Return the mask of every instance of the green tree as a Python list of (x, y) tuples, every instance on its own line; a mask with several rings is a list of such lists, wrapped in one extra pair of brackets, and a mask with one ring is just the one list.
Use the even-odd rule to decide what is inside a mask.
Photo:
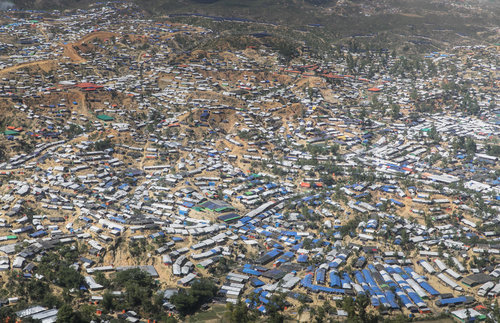
[(107, 295), (106, 306), (114, 308), (127, 308), (145, 312), (149, 315), (159, 315), (159, 307), (154, 298), (154, 292), (157, 288), (156, 282), (153, 279), (147, 272), (139, 269), (131, 269), (123, 271), (117, 273), (113, 280), (112, 287), (125, 289), (124, 300), (122, 303), (114, 303)]
[(399, 119), (400, 112), (400, 108), (398, 104), (392, 104), (391, 109), (392, 118), (396, 120), (397, 119)]
[(12, 307), (10, 306), (4, 306), (0, 307), (0, 318), (2, 322), (9, 323), (15, 323), (16, 321), (16, 316)]
[(493, 145), (487, 144), (486, 146), (486, 150), (487, 154), (498, 157), (500, 157), (500, 145)]
[(96, 314), (96, 307), (88, 304), (84, 304), (82, 305), (81, 305), (78, 312), (79, 312), (81, 317), (84, 322), (91, 322), (91, 321), (96, 319), (97, 315)]
[(79, 312), (75, 312), (69, 304), (64, 304), (58, 310), (56, 323), (77, 323), (84, 322)]
[(414, 88), (413, 88), (410, 94), (410, 96), (411, 100), (416, 101), (418, 101), (418, 97), (419, 98), (417, 90)]
[(246, 304), (241, 301), (239, 298), (237, 304), (234, 305), (230, 303), (228, 303), (228, 310), (229, 316), (228, 318), (231, 323), (244, 323), (251, 322), (251, 317), (250, 313)]
[(367, 116), (367, 111), (365, 107), (362, 107), (361, 112), (360, 110), (359, 118), (364, 121)]
[(107, 310), (110, 311), (114, 309), (115, 305), (113, 296), (109, 292), (105, 292), (103, 296), (102, 306)]
[(489, 111), (491, 112), (495, 110), (496, 109), (496, 105), (495, 100), (492, 99), (490, 102), (489, 107)]
[(285, 294), (273, 294), (269, 300), (269, 302), (266, 307), (268, 318), (269, 316), (269, 322), (274, 323), (280, 323), (284, 322), (286, 317), (285, 316), (282, 312), (285, 306)]
[(96, 151), (102, 151), (109, 148), (113, 148), (114, 146), (114, 145), (110, 138), (105, 138), (107, 139), (96, 141), (93, 145), (93, 149)]
[(7, 155), (7, 150), (4, 144), (0, 144), (0, 161), (4, 161), (6, 159)]
[(211, 300), (215, 296), (217, 292), (217, 287), (210, 279), (202, 278), (193, 282), (193, 283), (189, 289), (181, 289), (178, 294), (174, 295), (171, 299), (172, 304), (174, 304), (181, 315), (186, 315), (195, 313), (201, 306)]
[(438, 143), (442, 140), (441, 139), (434, 124), (433, 123), (429, 132), (429, 137), (434, 143)]
[(48, 281), (54, 282), (57, 286), (70, 289), (74, 288), (77, 289), (82, 285), (84, 281), (83, 276), (72, 267), (70, 266), (76, 259), (76, 253), (64, 248), (61, 248), (59, 253), (53, 252), (49, 253), (44, 256), (39, 264), (37, 272), (45, 276)]
[(473, 138), (467, 137), (465, 141), (465, 148), (466, 152), (469, 156), (473, 156), (476, 152), (477, 151), (477, 147), (475, 142)]
[(110, 282), (105, 276), (103, 272), (97, 272), (95, 276), (95, 279), (96, 283), (100, 284), (105, 287), (103, 288), (107, 288), (110, 286)]
[(342, 302), (342, 307), (348, 314), (348, 322), (365, 323), (377, 323), (379, 320), (379, 316), (368, 313), (366, 310), (369, 305), (370, 301), (366, 295), (359, 295), (355, 301), (350, 297), (346, 297)]

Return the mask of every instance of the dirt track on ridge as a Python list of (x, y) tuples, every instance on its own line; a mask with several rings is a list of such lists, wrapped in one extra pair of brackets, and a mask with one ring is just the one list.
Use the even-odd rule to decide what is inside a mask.
[(74, 47), (77, 46), (77, 47), (96, 38), (103, 39), (110, 38), (118, 34), (111, 32), (100, 31), (96, 31), (98, 32), (93, 32), (86, 35), (76, 42), (63, 45), (64, 51), (64, 56), (70, 58), (73, 62), (77, 63), (81, 63), (87, 61), (80, 56)]
[(52, 67), (51, 65), (56, 63), (58, 61), (54, 60), (40, 60), (42, 61), (37, 61), (18, 64), (4, 69), (0, 70), (0, 74), (5, 74), (10, 72), (14, 72), (20, 69), (28, 67), (37, 66), (41, 69), (47, 71), (53, 68)]

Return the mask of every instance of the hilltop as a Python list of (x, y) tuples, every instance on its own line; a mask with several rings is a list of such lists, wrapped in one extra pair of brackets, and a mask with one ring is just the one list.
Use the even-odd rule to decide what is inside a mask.
[[(202, 23), (213, 29), (230, 30), (234, 31), (258, 29), (264, 31), (280, 32), (299, 40), (309, 41), (318, 47), (328, 48), (329, 44), (348, 39), (355, 38), (371, 47), (382, 47), (401, 48), (419, 52), (442, 49), (450, 45), (469, 45), (478, 40), (494, 43), (497, 36), (498, 25), (497, 18), (500, 13), (500, 4), (496, 1), (441, 1), (425, 0), (416, 2), (387, 0), (380, 1), (286, 0), (254, 0), (248, 1), (226, 0), (136, 0), (135, 2), (145, 15), (158, 16), (165, 15), (190, 23)], [(37, 9), (57, 9), (82, 8), (93, 6), (95, 1), (83, 0), (15, 0), (15, 4), (18, 8)], [(235, 24), (245, 24), (233, 28)]]

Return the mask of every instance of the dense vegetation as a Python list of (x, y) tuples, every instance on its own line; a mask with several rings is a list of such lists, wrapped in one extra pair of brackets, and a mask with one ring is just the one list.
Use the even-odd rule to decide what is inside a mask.
[[(472, 14), (465, 14), (447, 3), (428, 1), (385, 1), (381, 3), (364, 3), (355, 1), (338, 7), (334, 0), (254, 0), (250, 1), (228, 0), (135, 0), (134, 2), (147, 14), (196, 14), (239, 19), (225, 22), (192, 16), (174, 18), (190, 23), (195, 22), (216, 31), (223, 30), (230, 30), (237, 33), (242, 30), (248, 33), (258, 32), (281, 33), (298, 40), (303, 40), (311, 47), (331, 50), (330, 44), (342, 42), (357, 37), (372, 47), (395, 47), (406, 48), (422, 52), (435, 49), (447, 43), (464, 41), (459, 34), (494, 39), (495, 35), (486, 27), (495, 23), (500, 8), (497, 1), (485, 2), (481, 6), (487, 6), (489, 10), (476, 11)], [(96, 1), (88, 0), (13, 0), (19, 8), (55, 9), (64, 9), (70, 7), (84, 7)], [(251, 24), (246, 21), (268, 22), (268, 26)], [(439, 30), (454, 30), (456, 33), (443, 33)]]
[(176, 307), (180, 314), (184, 316), (185, 315), (192, 314), (199, 310), (202, 305), (210, 301), (216, 294), (218, 289), (216, 285), (210, 280), (206, 279), (199, 279), (193, 283), (189, 289), (181, 289), (178, 294), (174, 295), (171, 299), (171, 301)]

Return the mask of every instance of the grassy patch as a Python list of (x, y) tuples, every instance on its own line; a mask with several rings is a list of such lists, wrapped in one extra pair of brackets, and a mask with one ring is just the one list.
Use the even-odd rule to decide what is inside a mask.
[(433, 320), (427, 321), (417, 321), (414, 323), (451, 323), (456, 322), (452, 319), (448, 318), (444, 318), (444, 319)]
[(218, 322), (222, 321), (223, 316), (226, 309), (225, 305), (213, 305), (209, 310), (196, 313), (196, 314), (189, 318), (188, 322), (204, 322), (213, 320), (217, 320)]

